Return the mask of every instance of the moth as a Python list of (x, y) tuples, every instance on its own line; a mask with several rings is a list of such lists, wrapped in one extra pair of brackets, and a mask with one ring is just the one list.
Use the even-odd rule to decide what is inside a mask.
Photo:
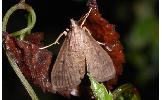
[(87, 28), (86, 27), (82, 27), (82, 25), (79, 25), (78, 22), (72, 19), (71, 20), (71, 26), (67, 33), (65, 34), (67, 35), (65, 39), (58, 55), (55, 63), (52, 69), (51, 76), (51, 81), (53, 88), (53, 89), (60, 90), (60, 91), (72, 89), (79, 85), (84, 77), (85, 74), (86, 76), (86, 73), (90, 73), (94, 79), (98, 81), (98, 82), (102, 82), (107, 81), (115, 77), (116, 72), (114, 67), (113, 62), (108, 54), (99, 44), (91, 35), (91, 34)]

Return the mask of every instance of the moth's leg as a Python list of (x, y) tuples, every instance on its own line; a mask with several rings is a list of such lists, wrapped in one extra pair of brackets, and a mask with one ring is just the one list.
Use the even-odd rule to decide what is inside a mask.
[(108, 51), (112, 51), (112, 50), (108, 45), (107, 47), (106, 43), (103, 43), (98, 41), (97, 40), (98, 44), (105, 46)]
[(83, 29), (89, 33), (91, 36), (91, 33), (84, 25)]
[(38, 48), (41, 49), (45, 49), (53, 45), (58, 44), (60, 43), (58, 42), (60, 38), (64, 35), (66, 36), (67, 34), (67, 32), (69, 29), (66, 29), (67, 31), (65, 31), (59, 35), (57, 39), (56, 39), (54, 43), (53, 41), (53, 43), (48, 45), (44, 47)]

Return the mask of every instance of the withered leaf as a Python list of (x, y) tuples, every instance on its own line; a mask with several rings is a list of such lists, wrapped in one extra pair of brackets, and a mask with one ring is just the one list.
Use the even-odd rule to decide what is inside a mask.
[(25, 41), (29, 41), (29, 42), (34, 44), (37, 45), (42, 46), (43, 45), (42, 42), (44, 39), (44, 34), (41, 32), (36, 32), (29, 35), (26, 35), (25, 37)]
[(6, 50), (18, 65), (25, 77), (33, 83), (38, 86), (42, 88), (43, 91), (55, 91), (53, 90), (52, 90), (50, 81), (49, 76), (49, 70), (51, 62), (52, 57), (52, 53), (45, 49), (41, 50), (39, 49), (42, 44), (40, 43), (43, 38), (41, 34), (42, 33), (39, 33), (33, 34), (27, 37), (26, 36), (26, 40), (18, 40), (10, 34), (5, 33), (3, 34), (4, 44), (3, 42), (4, 47)]

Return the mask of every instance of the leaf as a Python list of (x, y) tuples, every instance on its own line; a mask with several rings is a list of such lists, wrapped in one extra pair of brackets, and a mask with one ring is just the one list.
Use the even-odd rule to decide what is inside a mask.
[(18, 66), (25, 77), (35, 85), (39, 87), (41, 87), (44, 92), (47, 91), (53, 91), (52, 88), (49, 77), (49, 73), (52, 56), (52, 55), (53, 54), (46, 49), (42, 49), (44, 50), (38, 49), (42, 46), (41, 41), (43, 40), (43, 36), (42, 34), (37, 32), (38, 33), (31, 34), (25, 37), (25, 40), (18, 40), (10, 34), (4, 33), (3, 34), (4, 43), (3, 44), (4, 48), (6, 51), (6, 52), (10, 53), (10, 55), (14, 60)]
[(121, 86), (116, 89), (112, 92), (113, 98), (115, 100), (141, 100), (140, 96), (136, 88), (134, 87), (130, 84), (125, 84)]
[(91, 88), (93, 92), (93, 93), (97, 99), (98, 100), (113, 100), (113, 97), (110, 91), (108, 93), (107, 90), (103, 84), (101, 83), (102, 84), (99, 83), (95, 80), (93, 78), (90, 74), (88, 74), (91, 84)]

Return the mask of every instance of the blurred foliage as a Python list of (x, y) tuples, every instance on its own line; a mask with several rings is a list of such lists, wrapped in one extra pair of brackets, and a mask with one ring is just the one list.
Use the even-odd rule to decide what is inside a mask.
[(123, 85), (122, 85), (117, 88), (112, 92), (113, 98), (115, 100), (141, 100), (141, 98), (137, 90), (133, 85), (129, 84), (125, 84)]
[(154, 6), (155, 4), (154, 0), (142, 0), (144, 1), (139, 1), (134, 4), (135, 19), (135, 23), (127, 38), (125, 40), (126, 48), (128, 52), (126, 52), (127, 62), (132, 63), (130, 64), (134, 65), (129, 67), (135, 67), (136, 70), (137, 68), (136, 78), (135, 80), (138, 84), (143, 85), (144, 85), (149, 81), (156, 77), (157, 77), (158, 73), (159, 51), (159, 25), (157, 17), (155, 16), (153, 4)]

